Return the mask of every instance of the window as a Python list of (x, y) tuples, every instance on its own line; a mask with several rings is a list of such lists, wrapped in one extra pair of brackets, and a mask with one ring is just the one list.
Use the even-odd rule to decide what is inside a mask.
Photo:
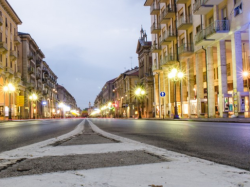
[(209, 26), (212, 22), (213, 24), (214, 19), (213, 21), (213, 17), (210, 17), (208, 20), (208, 21)]
[(234, 9), (234, 17), (235, 17), (243, 12), (242, 9), (242, 3), (240, 3), (240, 5), (235, 8)]
[(203, 82), (206, 82), (207, 81), (206, 76), (206, 72), (203, 72)]
[(231, 72), (230, 63), (228, 63), (227, 66), (227, 76), (231, 76)]
[(7, 18), (5, 18), (5, 22), (7, 24), (5, 24), (7, 28), (8, 26)]
[(196, 27), (196, 33), (197, 33), (201, 30), (201, 26), (200, 25)]
[(193, 44), (193, 34), (192, 31), (189, 35), (190, 44)]
[(0, 42), (2, 42), (2, 33), (0, 33)]

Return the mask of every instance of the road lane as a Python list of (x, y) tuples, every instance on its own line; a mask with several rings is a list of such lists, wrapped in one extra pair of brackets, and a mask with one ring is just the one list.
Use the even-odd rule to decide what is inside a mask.
[(114, 134), (136, 140), (145, 143), (170, 150), (205, 159), (228, 165), (250, 170), (250, 124), (236, 123), (201, 122), (181, 121), (170, 121), (148, 120), (129, 120), (107, 119), (91, 119), (97, 126), (106, 131)]
[(14, 149), (20, 147), (28, 145), (42, 141), (62, 135), (67, 133), (73, 130), (83, 119), (62, 119), (56, 120), (58, 119), (54, 120), (42, 120), (30, 121), (12, 122), (0, 123), (0, 152), (2, 152)]

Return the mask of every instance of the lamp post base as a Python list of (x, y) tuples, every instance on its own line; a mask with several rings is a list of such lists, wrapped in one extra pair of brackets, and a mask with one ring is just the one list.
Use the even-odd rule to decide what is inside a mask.
[(174, 115), (174, 119), (180, 119), (179, 115), (177, 114), (178, 115)]

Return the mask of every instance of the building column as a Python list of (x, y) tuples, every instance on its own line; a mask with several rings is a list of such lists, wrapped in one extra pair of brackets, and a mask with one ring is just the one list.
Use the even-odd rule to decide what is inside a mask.
[(219, 101), (218, 106), (219, 104), (219, 109), (220, 117), (228, 117), (228, 112), (225, 112), (224, 109), (224, 96), (228, 94), (227, 81), (227, 72), (226, 55), (226, 49), (225, 40), (224, 40), (217, 42), (217, 52), (218, 70), (218, 79)]
[(187, 82), (188, 86), (187, 84), (188, 96), (188, 116), (191, 117), (191, 99), (192, 101), (195, 97), (194, 84), (194, 65), (193, 58), (188, 58), (187, 61)]
[(195, 57), (196, 61), (196, 86), (197, 92), (196, 90), (197, 96), (197, 115), (200, 116), (201, 112), (201, 99), (205, 98), (204, 97), (204, 93), (203, 76), (203, 66), (202, 53), (196, 53), (196, 59)]
[[(181, 80), (181, 100), (182, 104), (181, 108), (182, 116), (183, 118), (184, 112), (184, 107), (186, 103), (188, 95), (187, 92), (187, 79), (184, 77), (185, 78)], [(181, 68), (182, 72), (184, 72), (185, 74), (186, 70), (186, 62), (182, 62), (181, 64)]]
[(154, 75), (154, 116), (156, 119), (156, 109), (157, 111), (156, 106), (156, 75)]
[(214, 82), (214, 64), (213, 51), (213, 47), (207, 47), (207, 78), (208, 78), (207, 82), (208, 102), (208, 117), (215, 117), (215, 99)]
[(234, 114), (239, 117), (244, 117), (244, 112), (241, 112), (240, 109), (241, 101), (240, 103), (241, 98), (240, 93), (244, 92), (242, 72), (243, 71), (242, 62), (242, 47), (241, 34), (240, 32), (236, 32), (231, 36), (232, 54), (232, 60), (233, 78), (233, 94)]

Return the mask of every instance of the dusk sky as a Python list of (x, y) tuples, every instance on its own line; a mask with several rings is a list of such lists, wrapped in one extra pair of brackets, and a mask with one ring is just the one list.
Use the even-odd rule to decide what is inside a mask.
[(10, 4), (19, 16), (23, 23), (19, 28), (19, 32), (24, 32), (29, 33), (46, 56), (45, 60), (53, 71), (59, 77), (58, 83), (63, 85), (75, 98), (80, 109), (88, 107), (88, 102), (93, 103), (105, 82), (116, 77), (126, 69), (131, 68), (131, 56), (132, 58), (133, 67), (138, 65), (138, 58), (136, 52), (136, 48), (142, 24), (147, 33), (150, 41), (150, 20), (149, 7), (144, 6), (145, 0), (49, 0), (8, 0)]

